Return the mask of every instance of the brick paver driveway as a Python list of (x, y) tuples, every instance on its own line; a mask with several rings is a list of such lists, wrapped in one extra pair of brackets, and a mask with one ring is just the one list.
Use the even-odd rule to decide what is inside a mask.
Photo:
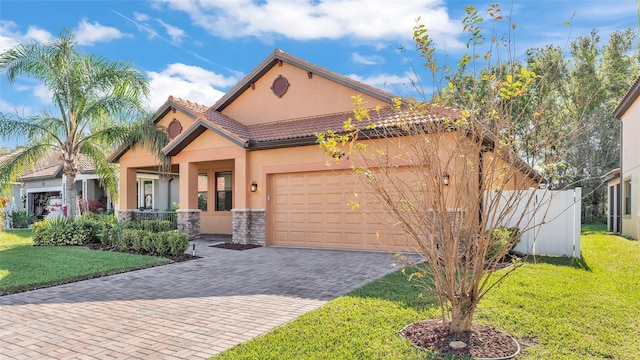
[(136, 359), (203, 359), (270, 330), (324, 304), (329, 300), (393, 270), (394, 256), (384, 253), (278, 248), (265, 247), (244, 251), (238, 251), (213, 248), (201, 241), (196, 246), (197, 254), (204, 258), (22, 293), (0, 297), (0, 359)]

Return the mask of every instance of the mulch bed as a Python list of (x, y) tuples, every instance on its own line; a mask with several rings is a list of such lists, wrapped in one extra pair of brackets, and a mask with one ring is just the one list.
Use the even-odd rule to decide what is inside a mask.
[[(133, 251), (119, 251), (114, 247), (110, 246), (106, 246), (100, 243), (91, 243), (89, 244), (83, 245), (93, 250), (104, 251), (112, 251), (128, 253), (133, 254), (139, 254)], [(175, 262), (180, 262), (197, 259), (201, 258), (203, 257), (190, 255), (186, 253), (178, 256), (172, 256), (168, 255), (163, 257), (171, 260)]]
[(244, 244), (229, 242), (224, 242), (226, 243), (222, 243), (214, 245), (209, 245), (209, 247), (213, 247), (225, 249), (235, 250), (239, 250), (239, 251), (252, 249), (261, 247), (261, 245), (251, 244)]
[[(467, 357), (480, 358), (502, 358), (516, 355), (519, 350), (519, 346), (511, 336), (493, 327), (473, 323), (471, 331), (462, 334), (456, 335), (449, 333), (447, 324), (443, 323), (441, 319), (430, 319), (411, 324), (401, 330), (400, 335), (411, 340), (415, 346), (424, 349), (437, 352), (443, 356)], [(462, 349), (454, 349), (449, 346), (452, 341), (461, 341), (468, 345)]]

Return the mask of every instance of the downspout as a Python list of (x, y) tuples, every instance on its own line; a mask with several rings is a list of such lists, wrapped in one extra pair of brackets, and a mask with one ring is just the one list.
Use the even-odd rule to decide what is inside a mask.
[(173, 178), (175, 177), (171, 176), (168, 181), (168, 190), (167, 192), (168, 196), (168, 200), (167, 198), (168, 204), (167, 209), (172, 209), (171, 194), (171, 182), (175, 179)]
[[(624, 185), (623, 154), (623, 122), (621, 118), (619, 118), (620, 126), (619, 137), (620, 135), (620, 180), (619, 178), (620, 184), (620, 192), (624, 192)], [(619, 194), (621, 201), (617, 201), (616, 207), (617, 215), (616, 221), (617, 233), (622, 234), (622, 207), (623, 197)], [(618, 227), (618, 223), (621, 225)]]

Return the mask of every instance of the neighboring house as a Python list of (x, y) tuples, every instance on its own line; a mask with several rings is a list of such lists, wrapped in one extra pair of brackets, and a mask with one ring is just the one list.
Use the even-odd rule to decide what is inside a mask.
[[(327, 168), (327, 158), (316, 143), (316, 133), (332, 129), (341, 129), (344, 121), (353, 115), (353, 95), (360, 95), (371, 107), (382, 106), (382, 115), (390, 119), (395, 115), (390, 108), (393, 95), (314, 65), (277, 49), (211, 107), (170, 96), (155, 114), (156, 125), (167, 128), (170, 141), (163, 151), (171, 159), (171, 170), (166, 174), (158, 172), (158, 161), (152, 154), (138, 146), (118, 150), (109, 158), (120, 165), (119, 217), (124, 220), (134, 219), (143, 208), (162, 209), (178, 201), (178, 229), (193, 238), (205, 234), (230, 234), (235, 242), (275, 245), (346, 249), (399, 250), (408, 249), (407, 244), (396, 243), (389, 237), (377, 238), (376, 233), (381, 228), (362, 207), (353, 211), (347, 205), (357, 187), (351, 171), (344, 165)], [(458, 117), (458, 112), (448, 108), (437, 108), (429, 114), (429, 118)], [(536, 185), (532, 178), (527, 187)], [(450, 185), (455, 189), (455, 178)]]
[[(52, 198), (62, 198), (64, 203), (65, 176), (63, 174), (63, 161), (61, 152), (50, 152), (34, 166), (28, 169), (18, 176), (9, 197), (9, 207), (15, 210), (26, 210), (40, 219), (44, 218), (48, 214), (47, 201)], [(99, 183), (93, 164), (85, 157), (81, 155), (79, 163), (79, 172), (76, 178), (76, 189), (79, 199), (94, 200), (104, 204), (104, 211), (111, 210), (111, 202)], [(21, 150), (17, 150), (0, 156), (0, 166), (13, 156)]]
[[(618, 182), (614, 179), (609, 180), (609, 201), (611, 205), (612, 199), (619, 199), (614, 207), (609, 206), (609, 211), (621, 215), (621, 227), (619, 231), (621, 235), (640, 240), (640, 121), (640, 80), (639, 76), (612, 113), (621, 123), (621, 153), (619, 177)], [(611, 186), (616, 186), (612, 193)]]

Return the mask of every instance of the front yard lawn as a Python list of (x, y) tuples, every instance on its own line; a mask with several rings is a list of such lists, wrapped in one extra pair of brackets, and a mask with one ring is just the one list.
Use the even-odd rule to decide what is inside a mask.
[(91, 250), (87, 247), (73, 246), (54, 247), (46, 246), (32, 246), (32, 239), (31, 230), (13, 230), (9, 231), (0, 231), (0, 295), (3, 295), (86, 279), (164, 264), (171, 261), (165, 258), (130, 254), (116, 252)]
[[(498, 327), (515, 336), (526, 351), (518, 359), (640, 359), (640, 254), (640, 242), (628, 240), (585, 226), (582, 237), (582, 261), (550, 257), (540, 257), (524, 265), (482, 301), (476, 315), (477, 322)], [(439, 311), (433, 300), (408, 283), (405, 276), (398, 271), (368, 284), (254, 340), (237, 346), (213, 358), (214, 359), (425, 359), (426, 354), (414, 348), (397, 334), (405, 325), (419, 320), (439, 316)]]

